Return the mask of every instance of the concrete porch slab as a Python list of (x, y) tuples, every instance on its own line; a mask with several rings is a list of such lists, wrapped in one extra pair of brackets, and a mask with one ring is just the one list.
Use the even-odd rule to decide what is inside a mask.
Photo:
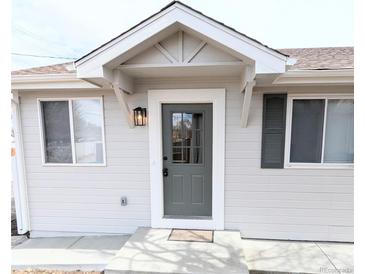
[(249, 273), (244, 259), (240, 233), (235, 231), (214, 231), (214, 243), (194, 242), (168, 241), (168, 239), (171, 229), (161, 229), (139, 228), (136, 232), (110, 262), (106, 267), (105, 272), (107, 274), (126, 273), (130, 274), (135, 273), (217, 273), (223, 273), (227, 274), (232, 273)]
[(353, 254), (353, 244), (341, 243), (317, 243), (317, 244), (326, 255), (340, 273), (353, 273), (354, 271)]
[(27, 269), (25, 268), (40, 269), (75, 270), (81, 269), (85, 271), (89, 270), (102, 271), (109, 261), (120, 249), (130, 236), (93, 236), (91, 237), (64, 237), (38, 238), (30, 239), (12, 249), (12, 269)]
[[(343, 243), (319, 243), (313, 242), (291, 241), (265, 240), (242, 239), (245, 258), (251, 274), (279, 273), (282, 274), (307, 274), (334, 273), (338, 274), (343, 273), (353, 273), (353, 265), (352, 261), (353, 255), (353, 244)], [(348, 272), (341, 272), (341, 269), (346, 271)]]

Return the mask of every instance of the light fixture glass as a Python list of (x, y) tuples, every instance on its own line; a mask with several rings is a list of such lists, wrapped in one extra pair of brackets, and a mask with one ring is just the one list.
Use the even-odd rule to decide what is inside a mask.
[(146, 108), (138, 107), (133, 110), (134, 114), (134, 125), (137, 126), (145, 126), (146, 124), (147, 117), (147, 113)]

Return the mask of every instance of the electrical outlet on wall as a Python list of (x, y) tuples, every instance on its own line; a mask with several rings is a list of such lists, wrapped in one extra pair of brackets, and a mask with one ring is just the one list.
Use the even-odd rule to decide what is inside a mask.
[(122, 198), (121, 196), (121, 206), (126, 206), (127, 204), (127, 197), (123, 196)]

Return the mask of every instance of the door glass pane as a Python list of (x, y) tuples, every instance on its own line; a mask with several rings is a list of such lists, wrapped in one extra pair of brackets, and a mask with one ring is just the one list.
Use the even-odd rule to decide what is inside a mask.
[(192, 114), (190, 113), (183, 113), (183, 120), (184, 138), (184, 146), (189, 146), (191, 145), (192, 131)]
[(181, 146), (182, 144), (182, 136), (183, 138), (182, 131), (182, 113), (173, 113), (172, 116), (172, 124), (173, 122), (172, 129), (172, 145), (175, 146)]
[(184, 147), (183, 150), (183, 163), (192, 163), (191, 158), (192, 154), (191, 156), (191, 148), (189, 147)]
[(201, 113), (194, 113), (193, 116), (193, 125), (194, 129), (201, 129), (202, 127), (202, 122), (203, 114)]
[(337, 100), (328, 100), (327, 111), (327, 116), (325, 136), (324, 161), (326, 163), (353, 163), (354, 157), (354, 101), (351, 99), (340, 100), (336, 99)]
[(181, 163), (183, 159), (182, 152), (182, 147), (173, 147), (173, 156), (172, 158), (174, 163)]
[(51, 101), (45, 102), (45, 101), (41, 103), (43, 118), (44, 139), (45, 149), (45, 163), (72, 163), (72, 157), (71, 136), (70, 131), (69, 108), (68, 101)]
[(200, 130), (195, 130), (193, 133), (193, 145), (196, 146), (200, 146), (201, 144), (201, 134)]
[(196, 148), (193, 148), (193, 163), (202, 163), (202, 148), (198, 147), (194, 147)]
[(203, 131), (202, 127), (203, 113), (184, 113), (172, 113), (172, 127), (173, 163), (202, 163), (203, 148), (202, 131)]
[(103, 163), (103, 151), (102, 128), (102, 108), (101, 101), (97, 99), (89, 99), (85, 100), (73, 100), (73, 109), (74, 131), (76, 155), (76, 163)]
[(321, 161), (323, 126), (324, 112), (325, 100), (321, 99), (317, 99), (313, 100), (293, 100), (292, 125), (291, 139), (290, 162), (315, 163), (320, 163)]

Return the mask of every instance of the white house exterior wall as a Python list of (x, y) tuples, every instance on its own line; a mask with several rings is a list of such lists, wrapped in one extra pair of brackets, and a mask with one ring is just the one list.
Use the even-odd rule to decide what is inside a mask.
[[(130, 129), (112, 90), (86, 90), (54, 91), (32, 91), (20, 92), (25, 161), (29, 200), (31, 235), (36, 236), (83, 234), (132, 233), (139, 226), (150, 226), (150, 200), (148, 130), (146, 126)], [(225, 79), (154, 79), (136, 83), (136, 93), (128, 97), (131, 108), (139, 105), (147, 107), (147, 89), (209, 88), (226, 88), (226, 124), (225, 187), (225, 229), (239, 229), (243, 237), (281, 239), (334, 241), (353, 241), (353, 169), (260, 169), (262, 114), (262, 92), (352, 92), (353, 87), (347, 86), (332, 88), (327, 87), (287, 88), (256, 88), (253, 94), (247, 129), (240, 127), (240, 116), (242, 109), (243, 94), (239, 90), (239, 82), (234, 79)], [(42, 166), (40, 144), (40, 133), (38, 121), (37, 97), (87, 97), (104, 96), (106, 153), (107, 167), (58, 167)], [(128, 196), (128, 206), (120, 206), (120, 196)]]
[[(33, 235), (43, 235), (45, 231), (53, 231), (54, 235), (66, 232), (87, 234), (114, 233), (132, 233), (139, 226), (150, 226), (150, 199), (149, 186), (148, 133), (147, 128), (138, 128), (130, 129), (121, 111), (113, 91), (61, 91), (31, 92), (21, 95), (21, 106), (24, 135), (25, 158), (28, 183), (30, 215), (30, 224)], [(38, 123), (36, 99), (41, 97), (52, 98), (83, 97), (104, 96), (104, 112), (107, 167), (60, 167), (42, 166), (40, 151), (40, 133)], [(128, 206), (120, 207), (120, 196), (128, 196)], [(142, 96), (135, 95), (137, 100)], [(142, 101), (147, 97), (143, 96)]]

